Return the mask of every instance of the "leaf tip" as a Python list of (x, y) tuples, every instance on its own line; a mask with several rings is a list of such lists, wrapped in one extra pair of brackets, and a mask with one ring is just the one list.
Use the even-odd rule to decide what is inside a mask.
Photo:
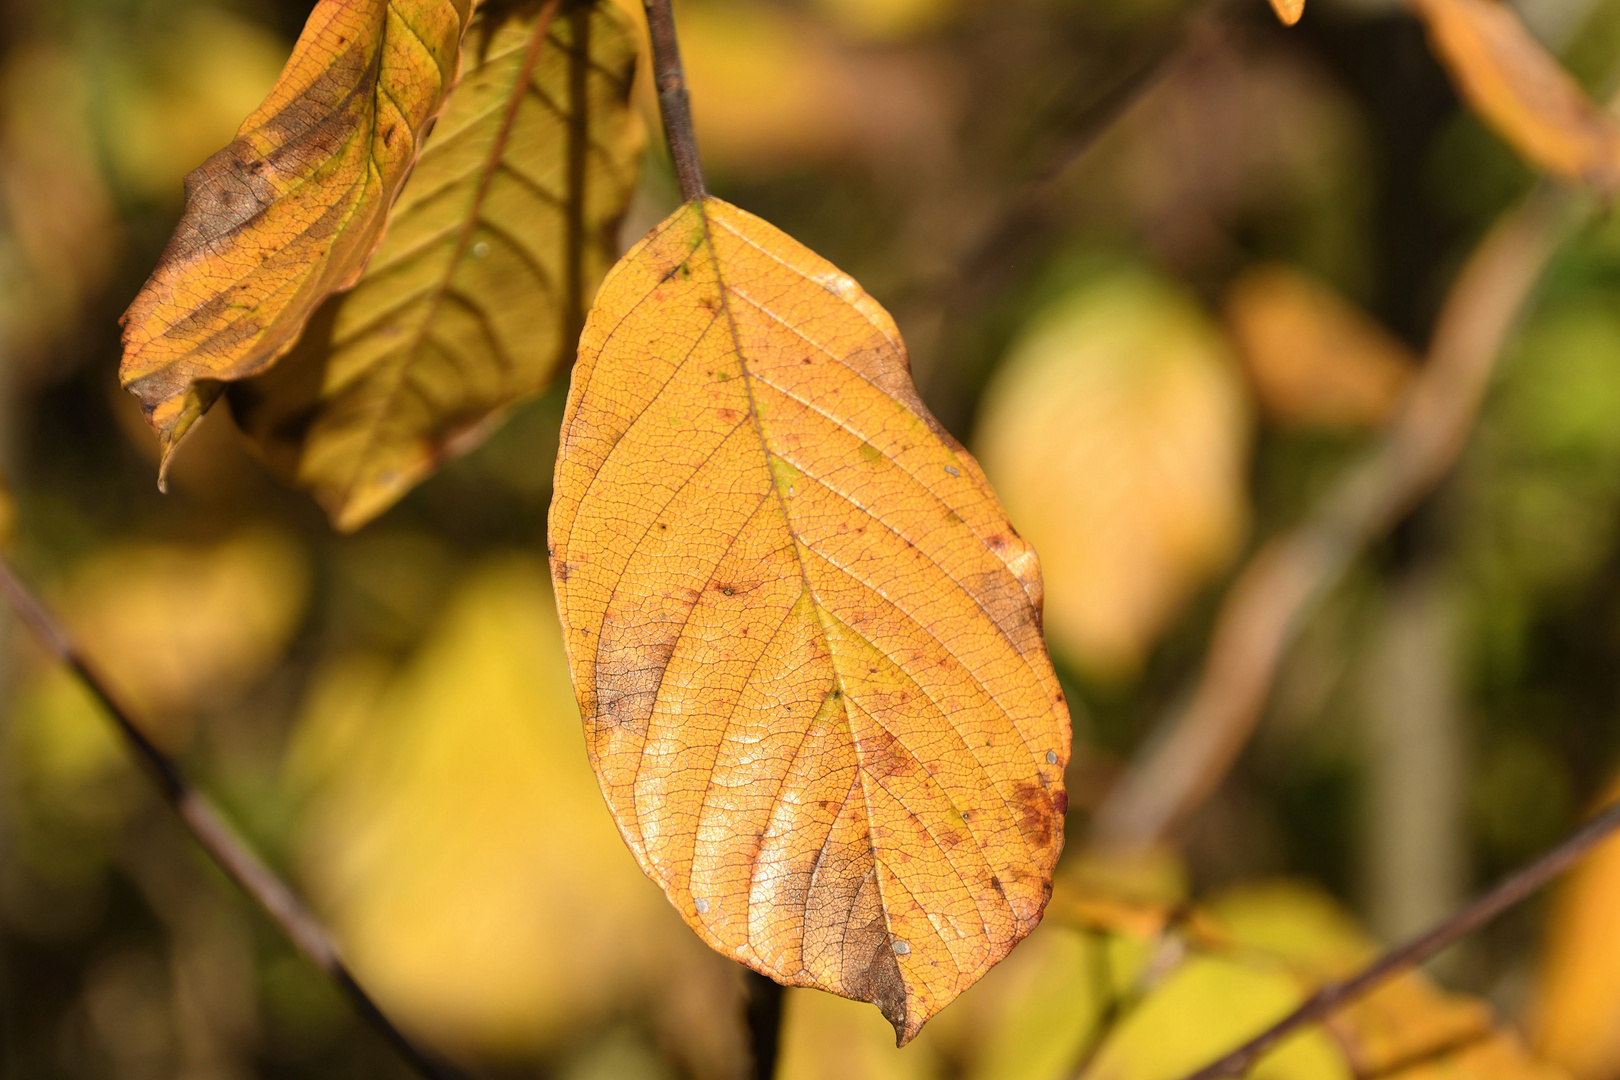
[(1271, 5), (1280, 22), (1286, 26), (1295, 26), (1302, 17), (1305, 5), (1305, 0), (1271, 0)]

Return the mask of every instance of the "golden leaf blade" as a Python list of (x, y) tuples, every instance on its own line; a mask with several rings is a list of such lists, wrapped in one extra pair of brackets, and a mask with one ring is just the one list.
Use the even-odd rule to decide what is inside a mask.
[(593, 765), (626, 842), (692, 927), (713, 947), (779, 980), (877, 1003), (904, 1042), (1034, 927), (1045, 905), (1061, 840), (1070, 739), (1066, 706), (1041, 640), (1038, 560), (1008, 523), (975, 462), (935, 422), (917, 397), (894, 321), (847, 276), (770, 225), (714, 198), (686, 204), (627, 255), (606, 280), (583, 333), (563, 431), (550, 524), (553, 578)]
[(125, 315), (120, 382), (140, 400), (166, 460), (187, 430), (216, 399), (223, 384), (259, 372), (292, 346), (321, 299), (354, 283), (381, 236), (390, 207), (417, 157), (421, 141), (456, 77), (470, 0), (320, 0), (271, 95), (243, 124), (235, 140), (187, 177), (187, 208), (157, 267)]
[(1620, 187), (1620, 123), (1593, 103), (1581, 87), (1531, 35), (1510, 7), (1496, 0), (1417, 0), (1416, 9), (1426, 24), (1433, 49), (1468, 104), (1532, 165), (1562, 179), (1587, 184), (1602, 194), (1611, 195)]
[(281, 475), (312, 491), (340, 529), (352, 531), (381, 512), (446, 459), (476, 442), (506, 406), (547, 386), (570, 358), (594, 290), (617, 254), (617, 228), (635, 186), (644, 130), (628, 102), (637, 51), (633, 28), (611, 3), (552, 3), (528, 15), (494, 23), (484, 7), (470, 30), (468, 69), (450, 99), (392, 213), (387, 235), (354, 290), (329, 300), (294, 350), (266, 374), (232, 387), (229, 402), (238, 421)]

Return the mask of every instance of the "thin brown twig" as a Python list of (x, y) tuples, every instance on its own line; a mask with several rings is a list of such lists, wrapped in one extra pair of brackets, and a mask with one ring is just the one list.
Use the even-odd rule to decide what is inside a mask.
[(689, 98), (670, 0), (644, 0), (650, 35), (653, 72), (666, 140), (683, 197), (687, 201), (703, 198), (707, 191), (693, 126)]
[(344, 964), (332, 936), (286, 883), (258, 858), (211, 804), (188, 780), (176, 762), (148, 738), (139, 723), (77, 647), (69, 634), (24, 583), (7, 560), (0, 557), (0, 592), (48, 653), (76, 675), (113, 720), (134, 755), (153, 777), (162, 795), (206, 854), (274, 921), (301, 954), (335, 983), (354, 1009), (426, 1080), (462, 1080), (461, 1074), (418, 1048), (385, 1014)]
[(1620, 828), (1620, 801), (1607, 807), (1557, 847), (1507, 878), (1485, 895), (1416, 938), (1388, 952), (1352, 978), (1323, 986), (1288, 1016), (1231, 1053), (1191, 1075), (1187, 1080), (1223, 1080), (1244, 1075), (1264, 1054), (1297, 1029), (1326, 1019), (1331, 1013), (1370, 992), (1390, 978), (1428, 960), (1453, 943), (1499, 916), (1563, 873)]
[(1502, 346), (1565, 228), (1572, 197), (1545, 182), (1501, 217), (1477, 247), (1452, 288), (1437, 323), (1427, 360), (1380, 443), (1345, 476), (1306, 523), (1262, 546), (1225, 597), (1204, 667), (1190, 700), (1172, 716), (1098, 812), (1091, 828), (1094, 844), (1119, 849), (1141, 849), (1161, 841), (1218, 787), (1256, 727), (1283, 657), (1312, 606), (1338, 582), (1359, 551), (1394, 526), (1451, 471), (1471, 431)]

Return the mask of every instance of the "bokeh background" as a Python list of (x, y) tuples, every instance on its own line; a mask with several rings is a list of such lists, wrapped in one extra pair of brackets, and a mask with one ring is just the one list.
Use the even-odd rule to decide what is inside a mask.
[[(1285, 30), (1257, 0), (688, 0), (676, 5), (712, 189), (830, 257), (891, 309), (910, 344), (922, 397), (980, 458), (1047, 570), (1047, 630), (1076, 715), (1070, 834), (1194, 681), (1226, 586), (1263, 539), (1302, 520), (1380, 432), (1421, 359), (1446, 291), (1471, 247), (1536, 178), (1458, 100), (1410, 11), (1383, 0), (1314, 0), (1300, 26)], [(0, 8), (0, 463), (16, 497), (8, 533), (17, 560), (167, 747), (334, 925), (361, 976), (414, 1031), (497, 1077), (734, 1078), (746, 1064), (739, 969), (701, 947), (621, 848), (586, 765), (544, 565), (544, 529), (563, 387), (527, 403), (491, 438), (354, 536), (336, 536), (310, 501), (268, 479), (219, 407), (177, 457), (167, 496), (155, 490), (155, 442), (117, 380), (118, 320), (180, 215), (183, 175), (224, 143), (271, 85), (312, 5), (308, 0), (7, 0)], [(1227, 781), (1176, 836), (1198, 892), (1285, 874), (1316, 882), (1388, 941), (1415, 930), (1561, 836), (1620, 770), (1620, 223), (1599, 212), (1562, 244), (1513, 337), (1457, 469), (1311, 609), (1252, 742)], [(81, 689), (8, 623), (0, 659), (0, 1077), (129, 1080), (404, 1076), (390, 1052), (194, 850)], [(1553, 906), (1538, 899), (1444, 959), (1443, 974), (1513, 1019), (1533, 1016)], [(1523, 0), (1525, 22), (1597, 94), (1620, 77), (1620, 1)], [(945, 1015), (938, 1047), (838, 1066), (833, 1075), (933, 1077), (971, 1035)], [(668, 165), (655, 144), (623, 235), (626, 247), (677, 204)], [(826, 1076), (810, 1026), (829, 1006), (790, 993), (787, 1075)], [(1580, 1063), (1579, 1080), (1620, 1077), (1619, 1054)]]

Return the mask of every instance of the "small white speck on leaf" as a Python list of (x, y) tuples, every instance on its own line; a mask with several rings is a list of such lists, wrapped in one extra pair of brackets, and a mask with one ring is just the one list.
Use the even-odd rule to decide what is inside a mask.
[(472, 247), (472, 254), (477, 258), (484, 258), (488, 256), (491, 249), (489, 243), (484, 241), (478, 241)]
[(953, 466), (947, 465), (943, 468), (950, 476), (960, 476), (961, 474), (959, 470)]
[(694, 900), (696, 911), (700, 914), (707, 914), (710, 909), (710, 903), (707, 898), (699, 897)]
[(910, 953), (911, 949), (910, 945), (906, 942), (902, 940), (896, 940), (892, 942), (893, 952), (898, 955), (906, 955)]
[(1046, 754), (1046, 760), (1048, 764), (1057, 764), (1058, 758), (1055, 752), (1049, 750)]

